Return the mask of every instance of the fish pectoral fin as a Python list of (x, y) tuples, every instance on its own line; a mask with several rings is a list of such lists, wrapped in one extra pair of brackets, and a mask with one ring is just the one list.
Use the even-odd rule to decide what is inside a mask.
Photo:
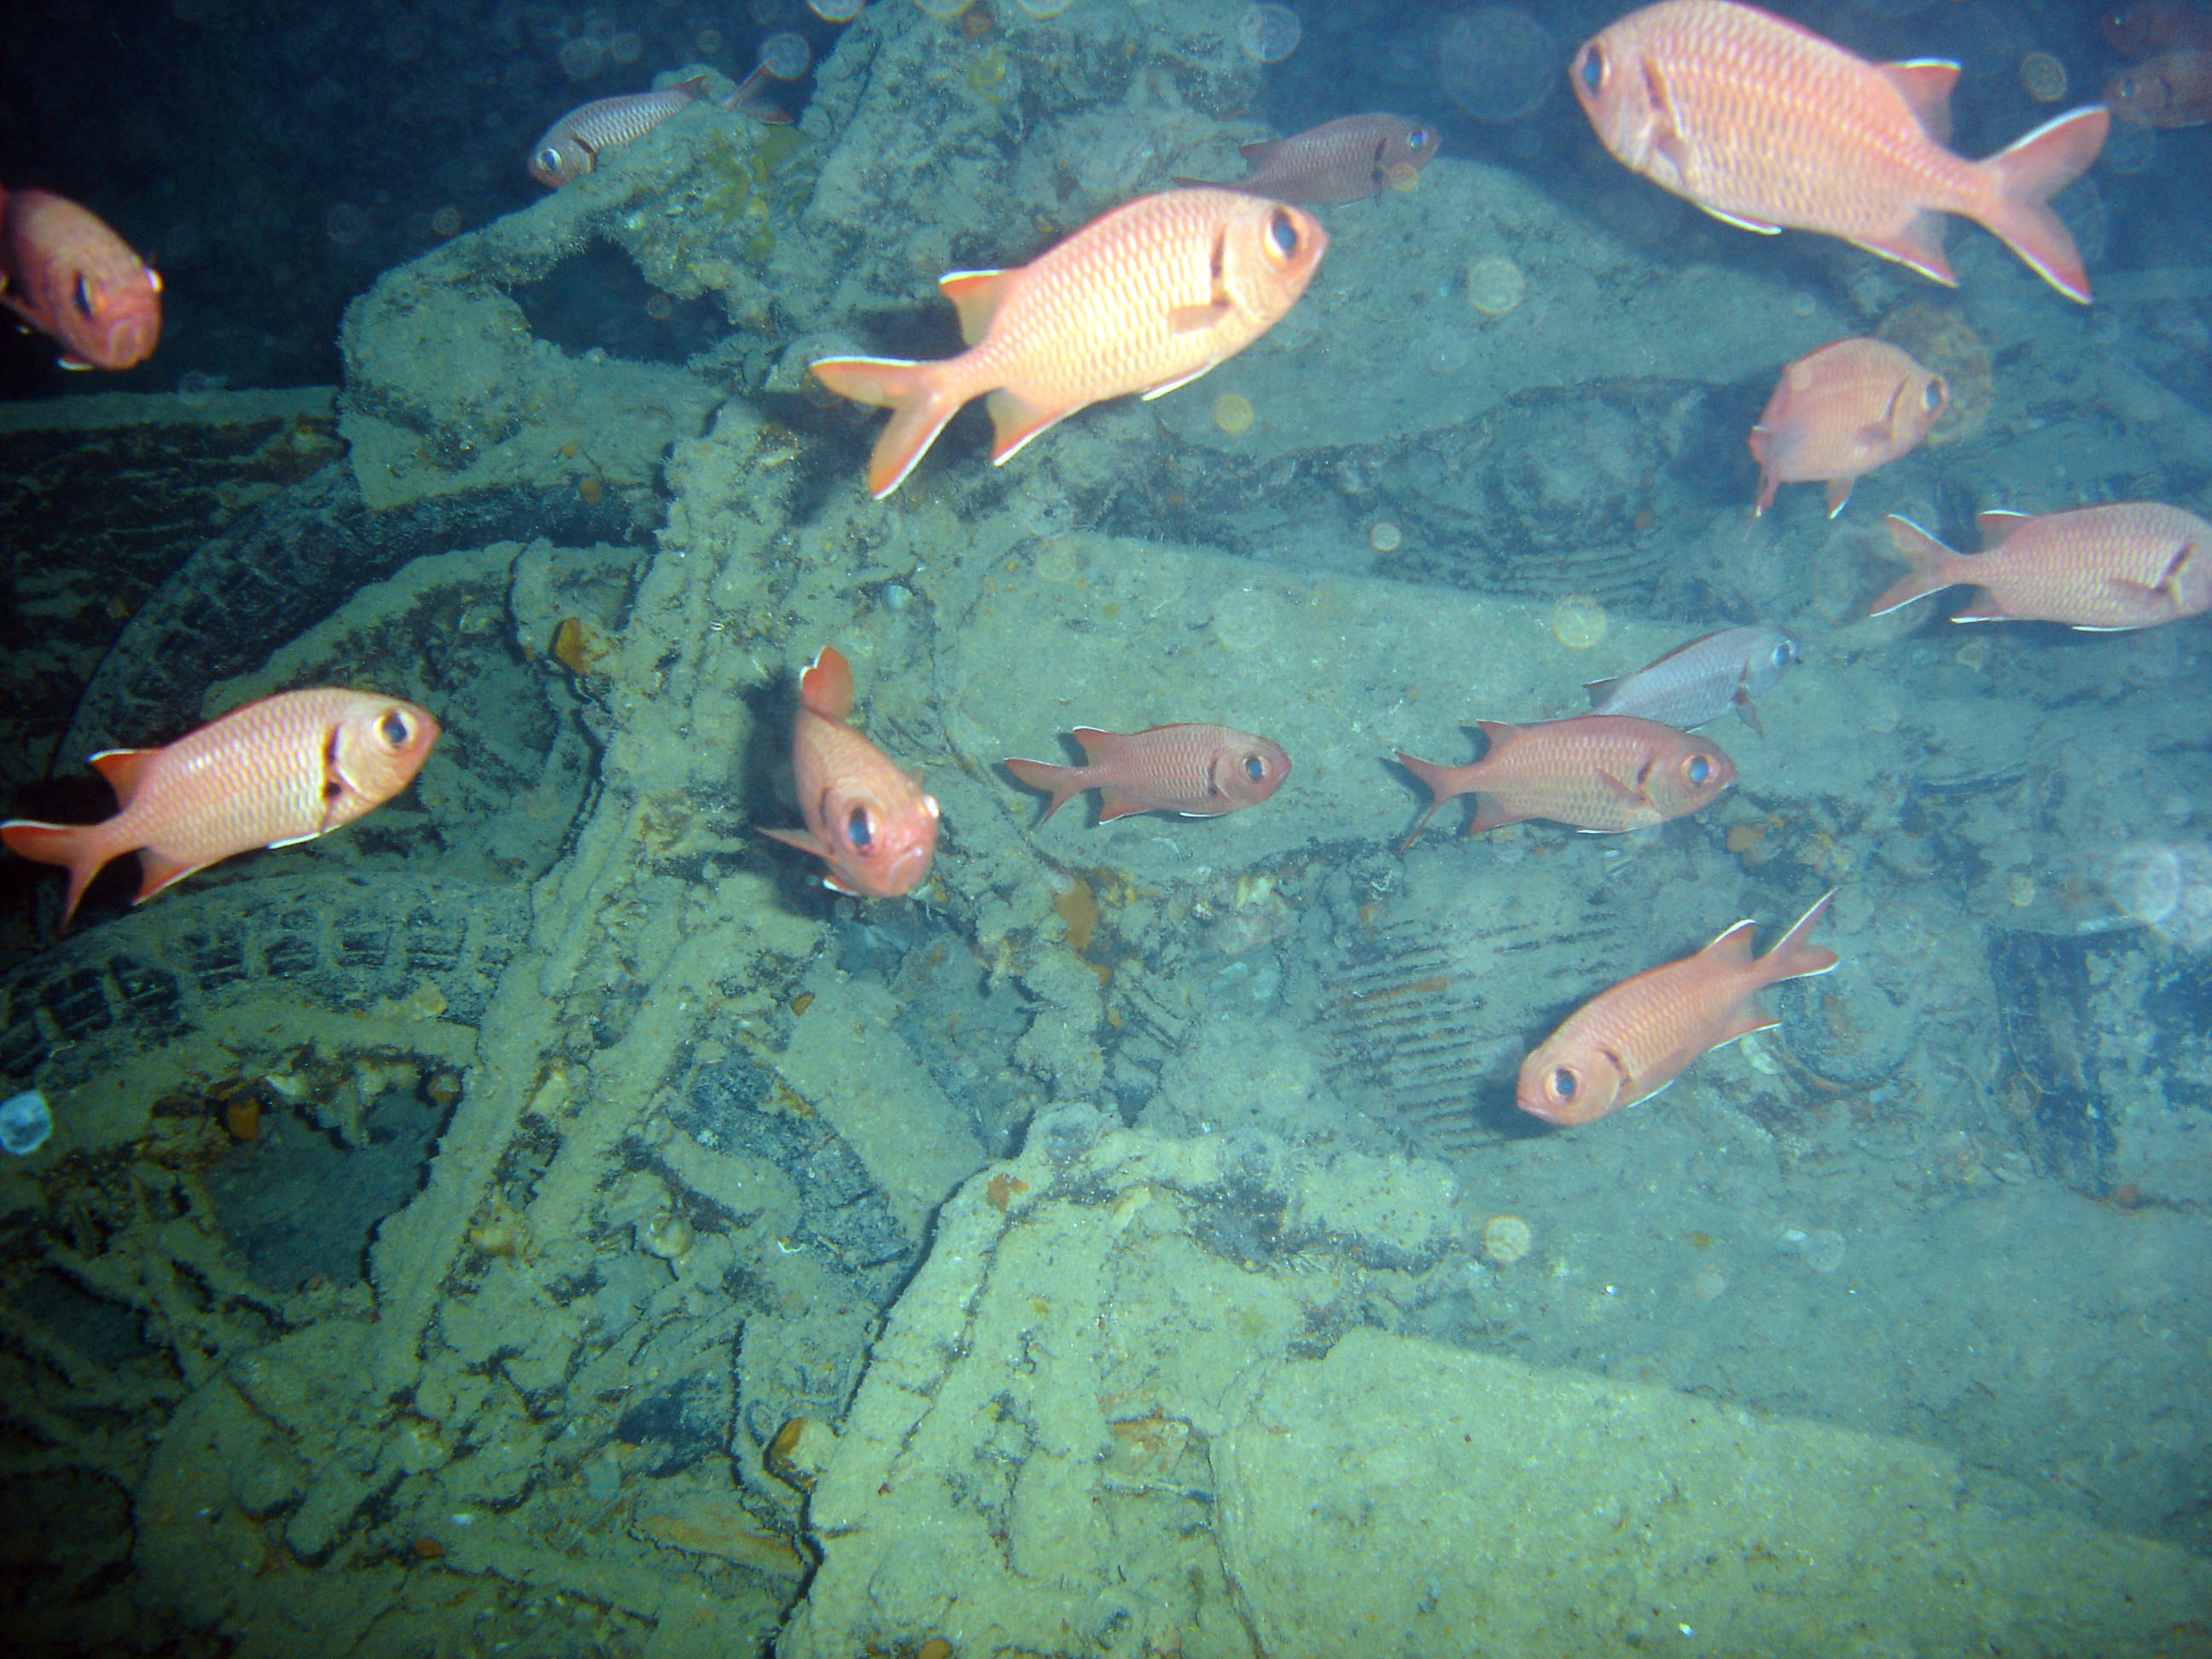
[(1208, 362), (1188, 374), (1174, 380), (1153, 386), (1142, 392), (1142, 401), (1149, 401), (1164, 395), (1190, 383), (1208, 373), (1217, 365), (1217, 362)]
[(1699, 203), (1698, 206), (1711, 216), (1741, 229), (1766, 235), (1778, 234), (1782, 228), (1778, 224), (1760, 221)]
[(1600, 769), (1595, 775), (1601, 787), (1609, 793), (1622, 800), (1640, 804), (1649, 804), (1650, 797), (1640, 779), (1635, 783), (1627, 782), (1613, 774)]
[(756, 826), (757, 833), (816, 856), (828, 858), (829, 853), (810, 829), (793, 830)]

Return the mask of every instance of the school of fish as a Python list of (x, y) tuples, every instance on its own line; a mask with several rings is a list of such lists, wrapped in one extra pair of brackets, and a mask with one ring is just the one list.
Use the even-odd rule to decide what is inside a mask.
[[(1581, 46), (1566, 73), (1595, 137), (1620, 164), (1732, 226), (1769, 235), (1790, 228), (1832, 236), (1950, 286), (1944, 216), (1973, 220), (2069, 301), (2092, 298), (2079, 250), (2047, 201), (2094, 161), (2114, 117), (2166, 126), (2212, 118), (2212, 21), (2178, 0), (2118, 7), (2103, 22), (2107, 40), (2136, 60), (2099, 104), (2063, 113), (1978, 162), (1947, 149), (1955, 64), (1869, 62), (1796, 24), (1734, 0), (1661, 0), (1617, 19)], [(891, 495), (967, 402), (987, 400), (994, 465), (1095, 402), (1183, 387), (1261, 338), (1300, 301), (1329, 249), (1329, 233), (1304, 207), (1358, 203), (1413, 187), (1438, 148), (1432, 125), (1379, 112), (1243, 147), (1246, 176), (1219, 183), (1188, 179), (1112, 209), (1022, 265), (943, 276), (967, 349), (940, 362), (836, 355), (809, 365), (831, 392), (890, 412), (864, 474), (870, 496)], [(140, 902), (222, 858), (322, 836), (391, 800), (416, 779), (441, 735), (428, 710), (372, 691), (315, 687), (252, 702), (164, 747), (96, 755), (119, 810), (90, 825), (9, 820), (0, 840), (21, 856), (66, 867), (65, 927), (99, 869), (128, 851), (141, 858)], [(1455, 767), (1396, 754), (1429, 796), (1401, 851), (1445, 801), (1475, 798), (1463, 835), (1537, 819), (1595, 834), (1650, 828), (1700, 811), (1737, 781), (1735, 763), (1699, 729), (1732, 710), (1764, 735), (1753, 703), (1801, 659), (1795, 636), (1756, 624), (1700, 635), (1635, 672), (1589, 683), (1590, 714), (1522, 724), (1479, 719), (1484, 753)], [(2093, 630), (2147, 628), (2212, 610), (2212, 525), (2175, 507), (2130, 501), (2028, 514), (1982, 512), (1983, 552), (1959, 554), (1899, 514), (1886, 524), (1910, 571), (1873, 603), (1878, 615), (1956, 584), (1978, 590), (1954, 621), (2043, 620)], [(1515, 1096), (1521, 1111), (1558, 1125), (1584, 1124), (1652, 1097), (1711, 1049), (1776, 1023), (1757, 1000), (1769, 984), (1834, 969), (1837, 952), (1809, 942), (1832, 890), (1758, 957), (1745, 920), (1700, 951), (1602, 988), (1526, 1056)], [(852, 665), (828, 644), (799, 675), (790, 757), (802, 827), (758, 830), (815, 860), (824, 886), (866, 900), (912, 895), (931, 878), (941, 811), (917, 779), (856, 726)], [(1823, 483), (1830, 516), (1843, 511), (1856, 480), (1922, 444), (1948, 404), (1947, 381), (1891, 343), (1849, 337), (1788, 362), (1748, 440), (1762, 515), (1786, 483)], [(160, 277), (89, 210), (42, 191), (0, 193), (0, 303), (60, 343), (71, 364), (120, 369), (145, 360), (160, 336)], [(1081, 765), (1007, 757), (1007, 777), (1048, 797), (1038, 826), (1084, 793), (1098, 792), (1098, 823), (1146, 812), (1213, 818), (1265, 804), (1289, 781), (1292, 761), (1272, 739), (1220, 724), (1185, 720), (1127, 732), (1074, 727)], [(553, 123), (528, 155), (531, 177), (560, 189), (711, 93), (705, 76), (581, 106)], [(757, 72), (715, 103), (771, 121)]]

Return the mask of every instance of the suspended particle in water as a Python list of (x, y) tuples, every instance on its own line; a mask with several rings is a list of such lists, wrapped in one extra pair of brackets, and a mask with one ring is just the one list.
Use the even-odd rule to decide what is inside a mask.
[(50, 1110), (43, 1095), (35, 1090), (21, 1092), (0, 1104), (0, 1149), (19, 1158), (37, 1151), (48, 1139), (52, 1127)]
[(1604, 606), (1595, 598), (1585, 593), (1565, 596), (1554, 605), (1550, 619), (1551, 631), (1569, 649), (1589, 649), (1601, 642), (1608, 630), (1608, 617)]
[(1285, 6), (1264, 0), (1246, 8), (1238, 25), (1238, 41), (1247, 54), (1263, 64), (1274, 64), (1287, 58), (1295, 52), (1302, 38), (1302, 24), (1297, 14)]
[(1402, 544), (1402, 533), (1399, 526), (1389, 520), (1378, 520), (1370, 528), (1368, 538), (1371, 549), (1377, 554), (1387, 555), (1396, 551)]
[(847, 23), (858, 16), (866, 5), (866, 0), (808, 0), (809, 8), (817, 17), (833, 23)]
[(1249, 399), (1237, 393), (1224, 392), (1218, 396), (1212, 406), (1212, 415), (1214, 423), (1224, 434), (1233, 436), (1240, 435), (1249, 430), (1255, 421), (1255, 409)]
[(1020, 8), (1030, 16), (1042, 20), (1058, 16), (1066, 10), (1073, 0), (1018, 0)]
[(747, 14), (755, 25), (763, 29), (774, 29), (782, 25), (793, 15), (795, 9), (792, 0), (749, 0)]
[(459, 233), (464, 223), (463, 215), (458, 207), (449, 204), (434, 210), (428, 217), (428, 227), (434, 234), (441, 238), (450, 237)]
[(934, 17), (949, 20), (958, 16), (967, 9), (972, 0), (915, 0), (915, 3), (926, 13)]
[(2034, 101), (2049, 104), (2061, 101), (2067, 95), (2069, 78), (2063, 63), (2051, 53), (2039, 51), (2027, 53), (2021, 61), (2019, 73), (2022, 87)]
[(566, 42), (560, 49), (556, 58), (563, 72), (579, 82), (592, 79), (600, 72), (605, 64), (605, 50), (598, 40), (580, 35)]
[(326, 213), (325, 225), (326, 235), (334, 246), (343, 248), (356, 246), (364, 239), (368, 230), (368, 216), (362, 208), (350, 203), (342, 202), (333, 205)]
[(1486, 316), (1502, 317), (1516, 309), (1526, 295), (1526, 278), (1521, 269), (1511, 260), (1498, 255), (1475, 260), (1468, 271), (1467, 287), (1469, 301), (1474, 308)]
[(710, 57), (720, 52), (724, 40), (719, 31), (711, 27), (702, 27), (695, 38), (696, 48), (702, 57)]
[(1533, 1249), (1533, 1230), (1525, 1220), (1516, 1216), (1502, 1215), (1491, 1218), (1482, 1230), (1482, 1248), (1485, 1255), (1498, 1265), (1510, 1265), (1525, 1260)]
[(806, 40), (795, 32), (785, 31), (769, 35), (760, 43), (759, 63), (773, 78), (787, 82), (796, 81), (805, 74), (811, 64), (811, 50)]
[(666, 293), (655, 293), (647, 299), (643, 308), (647, 317), (657, 322), (665, 322), (674, 314), (675, 301)]
[(1560, 76), (1559, 66), (1564, 58), (1548, 33), (1528, 14), (1511, 6), (1485, 6), (1460, 14), (1445, 27), (1439, 49), (1439, 74), (1445, 92), (1466, 113), (1481, 121), (1502, 125), (1524, 120), (1543, 105)]
[(643, 45), (641, 36), (633, 31), (621, 31), (613, 34), (608, 40), (605, 50), (607, 58), (615, 64), (623, 65), (634, 64), (642, 55)]

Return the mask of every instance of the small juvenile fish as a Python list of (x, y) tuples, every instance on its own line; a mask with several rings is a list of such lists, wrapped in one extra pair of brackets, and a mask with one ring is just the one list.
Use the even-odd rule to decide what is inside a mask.
[(2104, 100), (2120, 120), (2156, 128), (2181, 128), (2202, 125), (2212, 119), (2212, 48), (2183, 46), (2147, 59), (2115, 76), (2106, 87)]
[(1147, 195), (1103, 215), (1026, 265), (1006, 270), (955, 272), (940, 279), (940, 289), (957, 307), (965, 353), (926, 363), (867, 357), (825, 358), (811, 365), (815, 376), (836, 394), (894, 411), (871, 456), (866, 488), (878, 500), (896, 489), (963, 404), (986, 393), (994, 426), (993, 465), (1002, 465), (1042, 433), (1091, 404), (1135, 392), (1154, 398), (1192, 381), (1253, 343), (1291, 310), (1316, 270), (1329, 239), (1317, 222), (1297, 208), (1212, 187)]
[(76, 203), (42, 191), (0, 191), (0, 304), (63, 346), (64, 368), (118, 370), (131, 368), (152, 355), (161, 324), (161, 280), (106, 222)]
[(1396, 759), (1431, 790), (1433, 799), (1398, 848), (1410, 847), (1437, 806), (1457, 795), (1477, 793), (1479, 809), (1461, 834), (1469, 835), (1529, 818), (1548, 819), (1589, 831), (1615, 832), (1646, 827), (1693, 812), (1719, 796), (1736, 778), (1733, 763), (1713, 742), (1648, 719), (1595, 714), (1522, 726), (1478, 721), (1491, 746), (1482, 759), (1467, 765), (1444, 768), (1399, 751)]
[(895, 897), (908, 892), (926, 877), (933, 857), (939, 812), (937, 800), (922, 792), (916, 780), (847, 722), (855, 688), (849, 664), (836, 648), (825, 645), (800, 678), (800, 703), (793, 731), (793, 771), (805, 828), (799, 830), (761, 827), (760, 834), (823, 859), (829, 868), (823, 884), (834, 890), (865, 897)]
[(120, 811), (96, 824), (65, 825), (17, 819), (0, 824), (0, 842), (23, 857), (70, 869), (64, 929), (93, 876), (113, 858), (137, 850), (143, 876), (136, 903), (210, 865), (253, 848), (282, 848), (317, 837), (353, 822), (398, 794), (415, 778), (441, 733), (437, 720), (412, 703), (366, 691), (325, 688), (286, 692), (249, 703), (164, 748), (105, 751), (91, 760), (116, 791)]
[(2100, 27), (2108, 44), (2128, 58), (2144, 58), (2174, 48), (2189, 47), (2212, 50), (2212, 15), (2179, 0), (2126, 0), (2105, 13)]
[(1840, 960), (1834, 951), (1805, 942), (1808, 935), (1834, 896), (1833, 889), (1821, 896), (1763, 957), (1753, 959), (1753, 921), (1740, 921), (1697, 954), (1644, 972), (1611, 988), (1586, 1004), (1525, 1058), (1517, 1080), (1516, 1103), (1522, 1111), (1561, 1126), (1585, 1123), (1648, 1098), (1664, 1089), (1689, 1064), (1712, 1049), (1779, 1024), (1756, 1000), (1759, 991), (1779, 981), (1828, 973)]
[(1930, 60), (1875, 64), (1794, 23), (1733, 0), (1661, 0), (1619, 19), (1583, 46), (1570, 68), (1571, 85), (1602, 143), (1625, 166), (1729, 223), (1764, 234), (1790, 228), (1835, 236), (1951, 287), (1956, 283), (1943, 251), (1942, 214), (1960, 215), (1983, 225), (2068, 298), (2087, 303), (2090, 289), (2073, 238), (2045, 202), (2094, 162), (2112, 118), (2100, 106), (2060, 115), (1994, 156), (1973, 162), (1944, 149), (1957, 64)]
[(1168, 724), (1127, 734), (1078, 726), (1072, 734), (1084, 751), (1087, 764), (1072, 767), (1009, 757), (1003, 763), (1019, 781), (1052, 794), (1040, 824), (1075, 796), (1091, 789), (1101, 790), (1099, 823), (1139, 812), (1166, 811), (1188, 817), (1218, 817), (1268, 799), (1288, 777), (1292, 765), (1282, 748), (1268, 739), (1215, 724)]
[[(1286, 203), (1308, 205), (1343, 204), (1368, 198), (1385, 190), (1410, 188), (1438, 148), (1439, 136), (1434, 127), (1394, 114), (1378, 113), (1340, 118), (1291, 137), (1243, 145), (1239, 149), (1249, 169), (1241, 179), (1220, 182), (1218, 187)], [(1174, 182), (1186, 187), (1209, 187), (1214, 182), (1179, 177)]]
[(1825, 481), (1829, 518), (1842, 512), (1857, 477), (1916, 449), (1948, 405), (1948, 384), (1900, 349), (1878, 338), (1853, 338), (1832, 343), (1786, 365), (1747, 443), (1761, 469), (1754, 517), (1769, 509), (1782, 483)]
[(1752, 700), (1777, 685), (1787, 670), (1800, 660), (1798, 641), (1784, 629), (1753, 624), (1711, 633), (1678, 646), (1636, 672), (1585, 683), (1595, 714), (1639, 717), (1688, 732), (1717, 720), (1731, 708), (1757, 732), (1765, 735)]
[[(600, 152), (634, 142), (708, 94), (709, 78), (703, 73), (664, 88), (596, 100), (569, 111), (550, 126), (533, 148), (527, 166), (532, 179), (550, 188), (557, 188), (594, 171)], [(760, 101), (757, 95), (771, 78), (765, 66), (756, 69), (719, 103), (721, 108), (744, 112), (769, 124), (788, 123), (788, 116)]]
[(1874, 601), (1869, 615), (1881, 616), (1948, 586), (1973, 585), (1981, 590), (1969, 608), (1953, 616), (1953, 621), (2038, 620), (2064, 623), (2085, 631), (2124, 631), (2166, 623), (2212, 609), (2212, 524), (2182, 509), (2157, 503), (2115, 503), (2038, 516), (1991, 510), (1976, 515), (1985, 548), (1978, 556), (1957, 553), (1906, 519), (1893, 514), (1887, 521), (1894, 544), (1914, 568)]

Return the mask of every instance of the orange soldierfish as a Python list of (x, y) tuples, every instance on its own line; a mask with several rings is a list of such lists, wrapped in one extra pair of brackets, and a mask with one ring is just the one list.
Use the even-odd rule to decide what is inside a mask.
[(2085, 631), (2124, 631), (2160, 624), (2212, 610), (2212, 524), (2180, 508), (2154, 503), (2116, 503), (2038, 516), (1997, 511), (1977, 514), (1985, 550), (1972, 556), (1955, 552), (1905, 518), (1892, 514), (1887, 521), (1893, 543), (1914, 569), (1875, 599), (1869, 614), (1880, 616), (1951, 585), (1972, 585), (1981, 589), (1972, 607), (1954, 616), (1953, 621), (2036, 620), (2064, 623)]
[(64, 928), (94, 873), (124, 852), (138, 851), (143, 875), (137, 903), (209, 865), (252, 848), (283, 847), (319, 836), (353, 822), (398, 794), (415, 778), (440, 735), (440, 726), (425, 710), (406, 702), (366, 691), (325, 688), (282, 693), (247, 704), (164, 748), (104, 751), (92, 761), (117, 792), (120, 811), (101, 823), (69, 826), (15, 819), (0, 825), (0, 842), (21, 856), (70, 869)]
[(1853, 338), (1832, 343), (1787, 365), (1747, 442), (1761, 469), (1754, 516), (1771, 507), (1781, 483), (1825, 481), (1828, 514), (1832, 519), (1844, 509), (1857, 477), (1915, 449), (1948, 407), (1948, 388), (1942, 377), (1926, 369), (1901, 349), (1879, 339)]
[(1431, 790), (1433, 799), (1400, 846), (1401, 852), (1412, 844), (1437, 806), (1460, 794), (1478, 793), (1478, 811), (1461, 833), (1472, 834), (1529, 818), (1549, 819), (1593, 832), (1616, 832), (1650, 826), (1698, 811), (1730, 787), (1736, 775), (1733, 763), (1712, 741), (1650, 720), (1611, 714), (1588, 714), (1526, 726), (1478, 721), (1491, 746), (1481, 760), (1461, 767), (1443, 767), (1399, 752), (1396, 759)]
[(927, 876), (933, 856), (939, 812), (937, 800), (922, 792), (916, 781), (847, 722), (855, 693), (850, 665), (836, 648), (825, 645), (800, 678), (800, 702), (793, 731), (793, 770), (805, 827), (802, 831), (762, 827), (759, 833), (822, 858), (829, 866), (823, 884), (836, 891), (865, 897), (896, 897), (909, 891)]
[[(1440, 137), (1435, 127), (1390, 113), (1344, 117), (1291, 137), (1240, 146), (1240, 153), (1250, 169), (1243, 179), (1223, 182), (1218, 186), (1268, 199), (1299, 204), (1338, 204), (1364, 199), (1389, 189), (1409, 189), (1437, 149)], [(1207, 188), (1209, 181), (1177, 177), (1179, 186)]]
[[(708, 93), (708, 77), (703, 73), (667, 88), (592, 100), (567, 112), (550, 126), (533, 147), (526, 167), (532, 179), (550, 188), (557, 188), (594, 171), (601, 152), (633, 143)], [(720, 107), (745, 113), (768, 124), (787, 124), (788, 116), (760, 100), (757, 95), (772, 77), (763, 66), (754, 70), (720, 102)]]
[(1942, 250), (1940, 214), (1958, 214), (1981, 223), (2066, 296), (2087, 303), (2090, 289), (2073, 238), (2045, 203), (2094, 162), (2110, 124), (2110, 112), (2094, 106), (2058, 117), (1984, 161), (1970, 161), (1943, 148), (1957, 64), (1929, 61), (1875, 64), (1793, 23), (1732, 0), (1664, 0), (1626, 15), (1584, 44), (1571, 65), (1571, 84), (1602, 143), (1622, 164), (1726, 222), (1765, 234), (1789, 227), (1833, 235), (1949, 286), (1956, 283)]
[(2149, 127), (2178, 128), (2198, 125), (2212, 119), (2212, 48), (2183, 47), (2165, 52), (2136, 64), (2114, 76), (2106, 88), (2105, 100), (2118, 119)]
[(1763, 957), (1753, 958), (1753, 921), (1740, 921), (1696, 955), (1643, 972), (1598, 994), (1527, 1056), (1519, 1072), (1516, 1103), (1522, 1111), (1559, 1125), (1583, 1124), (1640, 1102), (1663, 1090), (1687, 1066), (1713, 1048), (1779, 1024), (1755, 1000), (1762, 988), (1781, 981), (1826, 973), (1840, 960), (1833, 951), (1806, 943), (1807, 936), (1834, 896), (1833, 889), (1821, 896)]
[(895, 411), (872, 455), (866, 488), (879, 500), (896, 489), (960, 406), (985, 393), (995, 430), (992, 461), (1000, 465), (1040, 434), (1090, 404), (1138, 391), (1151, 399), (1195, 380), (1254, 342), (1285, 315), (1305, 289), (1328, 243), (1321, 225), (1297, 208), (1212, 186), (1146, 196), (1103, 215), (1026, 265), (1011, 270), (951, 273), (939, 288), (957, 308), (965, 353), (930, 363), (863, 357), (828, 358), (811, 365), (817, 379), (838, 395)]
[(119, 370), (134, 367), (153, 353), (161, 328), (161, 278), (104, 221), (74, 202), (40, 191), (0, 191), (0, 301), (26, 323), (62, 343), (65, 368)]
[(1041, 823), (1076, 795), (1094, 788), (1101, 791), (1099, 823), (1135, 813), (1163, 810), (1189, 817), (1218, 817), (1264, 801), (1273, 795), (1291, 773), (1291, 762), (1282, 748), (1268, 739), (1214, 724), (1171, 724), (1125, 734), (1079, 726), (1073, 732), (1089, 763), (1075, 768), (1011, 757), (1003, 763), (1019, 781), (1052, 794)]

